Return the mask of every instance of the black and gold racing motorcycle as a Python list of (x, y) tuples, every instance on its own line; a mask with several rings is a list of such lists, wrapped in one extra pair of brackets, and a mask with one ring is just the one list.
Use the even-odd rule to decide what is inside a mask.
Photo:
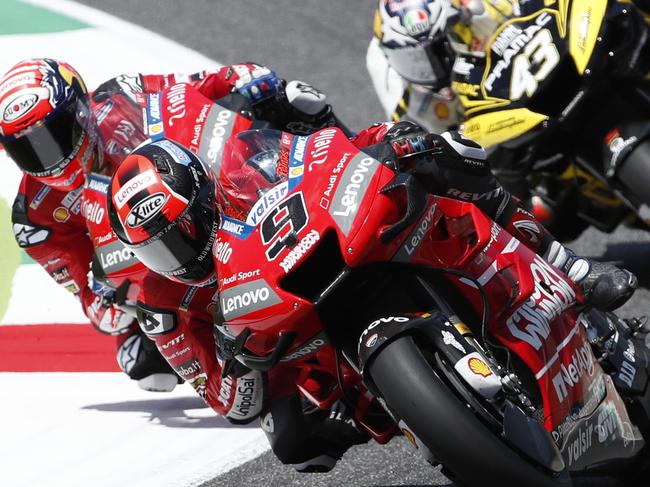
[(529, 203), (533, 211), (561, 241), (574, 239), (589, 225), (609, 234), (622, 222), (650, 230), (650, 30), (642, 12), (629, 2), (610, 0), (530, 0), (518, 3), (512, 17), (498, 27), (487, 43), (484, 54), (468, 53), (457, 56), (453, 68), (453, 85), (465, 110), (464, 134), (489, 149), (494, 168), (505, 187)]

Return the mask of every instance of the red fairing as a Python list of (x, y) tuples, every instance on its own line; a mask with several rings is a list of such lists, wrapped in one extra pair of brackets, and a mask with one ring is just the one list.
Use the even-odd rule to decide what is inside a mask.
[(361, 148), (376, 144), (381, 142), (389, 129), (394, 125), (391, 121), (382, 123), (376, 124), (366, 129), (359, 131), (351, 140), (355, 146)]
[[(311, 137), (297, 137), (277, 132), (281, 152), (290, 152), (286, 176), (271, 185), (258, 173), (256, 178), (245, 158), (232, 161), (231, 156), (241, 152), (240, 148), (231, 153), (226, 148), (219, 182), (229, 201), (248, 202), (248, 208), (239, 207), (239, 218), (224, 218), (213, 249), (221, 293), (221, 306), (224, 317), (236, 334), (246, 327), (253, 332), (246, 345), (252, 352), (263, 355), (270, 353), (275, 346), (278, 334), (298, 322), (296, 343), (303, 343), (317, 334), (321, 327), (321, 322), (312, 303), (283, 289), (280, 283), (293, 268), (309, 254), (319, 241), (334, 233), (340, 243), (346, 263), (353, 267), (368, 262), (389, 259), (399, 243), (378, 247), (375, 243), (378, 237), (377, 230), (398, 220), (399, 205), (377, 191), (394, 177), (393, 172), (359, 150), (338, 128), (323, 129)], [(291, 231), (295, 232), (299, 242), (295, 249), (291, 250), (280, 242)], [(288, 206), (300, 217), (287, 219)], [(263, 198), (257, 197), (257, 188), (265, 190)], [(339, 195), (337, 185), (341, 180), (344, 187)], [(284, 203), (273, 207), (281, 199)]]
[[(545, 261), (492, 221), (473, 205), (442, 198), (432, 198), (430, 205), (396, 255), (394, 260), (435, 267), (456, 269), (478, 281), (484, 288), (489, 298), (491, 313), (489, 323), (491, 333), (527, 364), (538, 381), (544, 404), (546, 428), (551, 431), (564, 421), (574, 407), (584, 405), (595, 391), (603, 388), (601, 368), (595, 367), (596, 361), (577, 316), (575, 305), (579, 291), (565, 275)], [(482, 308), (482, 300), (475, 283), (467, 279), (451, 279), (480, 314)]]
[[(572, 410), (597, 400), (606, 380), (594, 357), (575, 309), (579, 291), (565, 275), (549, 264), (470, 203), (430, 195), (420, 217), (386, 244), (379, 239), (382, 231), (396, 223), (405, 213), (403, 190), (386, 193), (379, 192), (396, 176), (394, 172), (363, 152), (355, 145), (381, 142), (386, 123), (363, 132), (352, 143), (336, 128), (325, 129), (305, 138), (268, 130), (261, 141), (243, 133), (236, 144), (227, 143), (218, 185), (224, 194), (224, 214), (213, 250), (219, 278), (221, 311), (230, 331), (237, 336), (247, 328), (251, 333), (245, 344), (247, 352), (267, 357), (274, 351), (282, 334), (290, 331), (297, 335), (279, 365), (296, 367), (296, 387), (315, 404), (326, 409), (336, 397), (337, 381), (331, 362), (331, 348), (314, 305), (315, 298), (302, 297), (306, 291), (289, 280), (308, 267), (300, 267), (328, 242), (339, 247), (345, 266), (352, 268), (375, 262), (403, 263), (438, 269), (451, 269), (468, 277), (448, 276), (480, 317), (484, 305), (477, 283), (485, 289), (490, 306), (489, 325), (491, 333), (528, 366), (537, 379), (543, 400), (545, 427), (551, 432), (565, 422)], [(344, 387), (363, 389), (354, 370), (343, 373)], [(376, 439), (386, 440), (385, 432), (369, 430)], [(307, 275), (302, 274), (297, 282), (305, 282)], [(275, 165), (276, 171), (269, 173), (268, 167)], [(267, 170), (251, 171), (251, 166)]]

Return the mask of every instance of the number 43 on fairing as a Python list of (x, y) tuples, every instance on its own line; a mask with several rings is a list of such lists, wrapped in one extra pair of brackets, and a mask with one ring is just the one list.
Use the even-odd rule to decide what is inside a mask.
[(517, 55), (513, 62), (512, 74), (510, 92), (510, 100), (520, 100), (524, 94), (528, 97), (532, 97), (539, 85), (553, 70), (559, 63), (560, 59), (560, 55), (553, 41), (552, 33), (547, 29), (543, 29), (536, 34), (526, 46), (521, 54)]

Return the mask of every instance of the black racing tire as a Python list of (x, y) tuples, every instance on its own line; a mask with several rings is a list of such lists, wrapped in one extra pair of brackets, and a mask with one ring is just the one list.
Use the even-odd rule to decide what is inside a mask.
[(510, 448), (485, 426), (436, 374), (423, 355), (411, 336), (407, 335), (398, 338), (381, 349), (367, 366), (370, 378), (391, 410), (408, 425), (418, 437), (432, 452), (438, 461), (453, 474), (455, 480), (469, 487), (503, 486), (550, 487), (568, 487), (572, 485), (567, 474), (557, 478), (538, 469)]
[(638, 145), (628, 156), (617, 171), (617, 177), (623, 184), (640, 202), (650, 206), (650, 140), (645, 140)]

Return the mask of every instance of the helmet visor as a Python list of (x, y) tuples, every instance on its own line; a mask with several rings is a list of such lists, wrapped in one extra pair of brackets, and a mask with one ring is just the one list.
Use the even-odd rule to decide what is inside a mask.
[(408, 81), (417, 84), (430, 85), (438, 89), (445, 87), (449, 84), (451, 66), (450, 53), (445, 34), (441, 33), (417, 45), (391, 48), (384, 49), (390, 64), (397, 73)]
[(84, 139), (84, 132), (83, 128), (77, 119), (76, 103), (71, 103), (55, 112), (43, 122), (17, 137), (10, 136), (0, 139), (0, 141), (8, 154), (17, 164), (24, 171), (32, 176), (41, 177), (51, 176), (68, 165), (78, 154)]
[(170, 276), (190, 284), (200, 282), (208, 276), (214, 268), (211, 256), (212, 245), (214, 241), (218, 224), (213, 197), (208, 204), (200, 204), (197, 197), (194, 202), (184, 213), (153, 237), (139, 244), (125, 244), (146, 267), (164, 276)]

